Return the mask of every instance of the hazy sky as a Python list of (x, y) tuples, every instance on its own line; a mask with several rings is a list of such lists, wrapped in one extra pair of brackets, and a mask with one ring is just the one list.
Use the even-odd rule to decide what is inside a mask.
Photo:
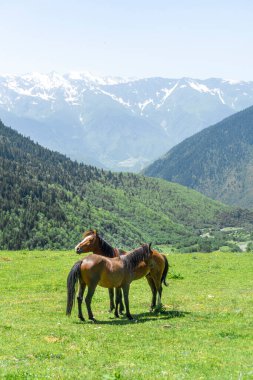
[(159, 76), (175, 78), (186, 76), (198, 78), (219, 77), (231, 79), (253, 80), (253, 0), (94, 0), (0, 0), (0, 74), (19, 74), (35, 71), (46, 73), (56, 71), (63, 74), (72, 71), (90, 71), (96, 74), (129, 77), (142, 77)]

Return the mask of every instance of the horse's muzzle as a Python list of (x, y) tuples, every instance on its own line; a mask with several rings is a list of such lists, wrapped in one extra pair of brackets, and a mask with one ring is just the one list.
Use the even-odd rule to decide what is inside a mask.
[(76, 247), (75, 250), (77, 254), (80, 254), (81, 253), (81, 249), (78, 247)]

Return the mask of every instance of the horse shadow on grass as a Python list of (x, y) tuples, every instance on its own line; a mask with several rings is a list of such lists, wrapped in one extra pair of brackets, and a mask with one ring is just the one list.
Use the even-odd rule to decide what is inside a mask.
[(169, 320), (173, 318), (180, 318), (184, 317), (189, 314), (190, 314), (190, 312), (177, 310), (169, 310), (171, 311), (153, 312), (144, 312), (134, 316), (134, 319), (132, 320), (127, 319), (124, 315), (120, 318), (114, 318), (112, 317), (108, 320), (96, 320), (96, 323), (87, 320), (84, 322), (78, 321), (74, 323), (78, 324), (89, 323), (94, 323), (94, 325), (125, 325), (137, 323), (139, 324), (157, 320), (165, 320), (163, 321)]

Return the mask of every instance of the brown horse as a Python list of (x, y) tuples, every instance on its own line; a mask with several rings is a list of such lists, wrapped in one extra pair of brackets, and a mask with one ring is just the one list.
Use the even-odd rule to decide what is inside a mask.
[[(152, 249), (152, 257), (148, 264), (144, 263), (140, 263), (134, 270), (135, 279), (139, 279), (145, 275), (152, 292), (152, 300), (150, 309), (152, 310), (156, 307), (157, 293), (158, 295), (158, 304), (161, 304), (162, 288), (162, 283), (167, 287), (166, 278), (169, 267), (168, 261), (165, 255), (161, 254), (156, 250)], [(110, 245), (98, 234), (96, 230), (89, 230), (84, 233), (84, 238), (75, 248), (76, 253), (80, 254), (81, 253), (93, 252), (95, 254), (104, 256), (109, 257), (117, 257), (125, 254), (128, 252), (114, 248)], [(113, 289), (109, 289), (110, 303), (110, 312), (115, 308), (114, 302), (114, 298)], [(123, 305), (120, 298), (120, 311), (124, 310), (123, 309)]]
[[(83, 294), (87, 285), (88, 289), (88, 293), (85, 299), (89, 319), (95, 321), (91, 308), (91, 302), (97, 285), (108, 288), (122, 288), (123, 292), (126, 310), (126, 315), (129, 319), (133, 319), (129, 309), (129, 290), (130, 284), (135, 278), (134, 270), (139, 266), (137, 265), (144, 263), (147, 265), (152, 256), (152, 252), (150, 248), (151, 245), (145, 244), (140, 247), (130, 252), (126, 255), (114, 258), (110, 258), (96, 254), (92, 254), (77, 262), (72, 268), (67, 279), (67, 305), (66, 314), (70, 316), (73, 307), (75, 296), (75, 286), (78, 280), (79, 282), (78, 307), (78, 316), (83, 322), (82, 306)], [(115, 316), (118, 317), (118, 307), (115, 308)], [(116, 301), (116, 306), (118, 306), (118, 297)]]

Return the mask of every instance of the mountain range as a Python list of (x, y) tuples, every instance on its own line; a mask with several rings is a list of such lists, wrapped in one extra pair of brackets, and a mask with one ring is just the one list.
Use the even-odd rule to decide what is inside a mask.
[(253, 104), (253, 82), (232, 81), (214, 78), (203, 80), (188, 78), (175, 79), (159, 78), (130, 79), (114, 78), (100, 78), (87, 73), (74, 72), (64, 75), (53, 72), (49, 74), (4, 75), (0, 76), (0, 117), (3, 122), (47, 148), (63, 153), (73, 159), (102, 168), (118, 171), (139, 171), (174, 146), (190, 136), (234, 113)]
[(250, 209), (253, 209), (253, 107), (248, 108), (233, 115), (214, 125), (207, 128), (182, 142), (173, 148), (161, 158), (157, 160), (144, 170), (145, 175), (163, 178), (169, 181), (172, 181), (194, 189), (212, 198), (228, 204)]

